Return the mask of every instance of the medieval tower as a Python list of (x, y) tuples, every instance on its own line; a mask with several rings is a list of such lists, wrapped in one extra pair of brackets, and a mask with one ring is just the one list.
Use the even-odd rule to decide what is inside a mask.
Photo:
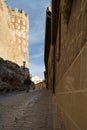
[(0, 35), (1, 33), (0, 40), (0, 57), (4, 58), (4, 59), (12, 61), (16, 63), (21, 66), (22, 66), (24, 61), (26, 63), (26, 67), (28, 67), (28, 51), (29, 35), (29, 19), (27, 14), (22, 10), (20, 11), (16, 8), (13, 10), (11, 10), (3, 0), (0, 0), (0, 20), (1, 18), (0, 25)]

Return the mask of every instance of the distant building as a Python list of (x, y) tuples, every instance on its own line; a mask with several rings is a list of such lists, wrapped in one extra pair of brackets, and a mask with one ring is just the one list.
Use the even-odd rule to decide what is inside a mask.
[(29, 36), (29, 19), (27, 14), (22, 10), (20, 11), (16, 8), (13, 10), (10, 9), (4, 1), (5, 0), (0, 0), (0, 57), (5, 58), (3, 59), (7, 60), (5, 59), (10, 60), (16, 63), (21, 66), (23, 65), (23, 62), (26, 62), (26, 67), (28, 67), (28, 58), (29, 60), (28, 53), (29, 48), (28, 50)]
[(43, 82), (40, 82), (36, 84), (35, 85), (35, 89), (41, 89), (46, 88), (46, 84), (45, 81), (41, 81)]
[(40, 77), (36, 76), (32, 76), (31, 79), (35, 84), (37, 84), (43, 81)]

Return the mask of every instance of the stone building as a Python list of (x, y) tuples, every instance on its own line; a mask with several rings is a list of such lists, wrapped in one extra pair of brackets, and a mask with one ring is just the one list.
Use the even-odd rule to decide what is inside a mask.
[(35, 89), (42, 89), (46, 88), (46, 86), (45, 81), (41, 81), (43, 82), (40, 82), (36, 84), (35, 85)]
[(10, 60), (10, 52), (11, 48), (10, 50), (10, 44), (11, 36), (9, 24), (10, 14), (9, 16), (8, 9), (6, 3), (2, 0), (0, 0), (0, 57), (2, 57), (6, 59), (8, 59), (9, 58)]
[(49, 77), (48, 75), (52, 75), (49, 73), (53, 71), (49, 70), (53, 67), (50, 66), (52, 66), (51, 62), (52, 64), (52, 55), (51, 57), (52, 51), (52, 46), (51, 42), (52, 44), (51, 39), (51, 9), (49, 6), (46, 11), (46, 27), (45, 40), (45, 44), (46, 42), (45, 47), (45, 57), (44, 57), (46, 69), (45, 74), (45, 78), (47, 86), (48, 89), (49, 85), (49, 82), (51, 85), (50, 81), (52, 81), (51, 78), (51, 76)]
[(26, 67), (28, 67), (28, 51), (29, 35), (29, 19), (27, 14), (22, 10), (20, 12), (16, 7), (14, 10), (10, 9), (4, 1), (5, 0), (0, 0), (0, 20), (1, 18), (0, 23), (0, 57), (2, 57), (3, 58), (14, 62), (21, 66), (23, 65), (23, 62), (26, 62)]
[(55, 95), (56, 99), (57, 106), (60, 108), (61, 112), (62, 119), (64, 123), (65, 127), (65, 130), (83, 130), (87, 129), (87, 122), (86, 124), (87, 116), (87, 110), (86, 112), (87, 106), (87, 55), (87, 0), (52, 0), (51, 4), (52, 6), (51, 17), (49, 21), (48, 18), (49, 20), (48, 14), (48, 10), (46, 13), (46, 24), (45, 45), (45, 65), (46, 71), (45, 73), (46, 81), (48, 89), (52, 90)]

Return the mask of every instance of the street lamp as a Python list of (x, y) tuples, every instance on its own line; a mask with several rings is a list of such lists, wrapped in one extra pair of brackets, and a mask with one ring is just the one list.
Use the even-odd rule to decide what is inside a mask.
[(23, 69), (25, 72), (25, 67), (26, 61), (23, 61)]
[(23, 66), (24, 76), (24, 80), (26, 77), (25, 67), (26, 61), (23, 61)]

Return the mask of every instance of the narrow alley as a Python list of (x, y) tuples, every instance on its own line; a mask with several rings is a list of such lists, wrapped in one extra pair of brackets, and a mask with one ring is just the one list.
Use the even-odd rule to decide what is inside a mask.
[[(60, 121), (60, 118), (59, 120), (59, 124), (56, 124), (54, 128), (54, 124), (57, 123), (53, 121), (52, 101), (52, 97), (48, 90), (42, 89), (44, 90), (32, 90), (28, 93), (24, 92), (26, 91), (20, 92), (15, 92), (3, 95), (0, 95), (0, 130), (55, 130), (65, 130), (62, 128), (63, 126)], [(55, 112), (54, 110), (54, 114), (56, 114)]]

